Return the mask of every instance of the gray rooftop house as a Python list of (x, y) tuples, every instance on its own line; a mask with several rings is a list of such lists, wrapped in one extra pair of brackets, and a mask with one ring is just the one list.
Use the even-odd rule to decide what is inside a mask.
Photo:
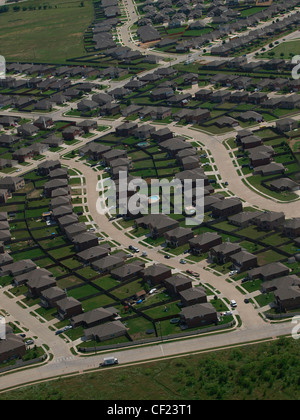
[(245, 211), (229, 217), (228, 219), (229, 223), (239, 227), (246, 227), (251, 224), (252, 224), (255, 219), (262, 214), (258, 210), (257, 212)]
[(143, 43), (151, 42), (155, 41), (159, 41), (161, 38), (161, 36), (159, 32), (151, 25), (146, 25), (138, 28), (137, 33)]
[(100, 324), (114, 320), (118, 314), (118, 310), (112, 307), (108, 308), (98, 308), (76, 316), (70, 320), (71, 325), (75, 328), (81, 326), (85, 328), (90, 328)]
[(127, 334), (127, 330), (125, 326), (119, 321), (112, 321), (114, 322), (109, 322), (84, 330), (84, 336), (86, 341), (91, 340), (95, 340), (101, 342), (114, 338), (120, 337), (125, 335)]
[(281, 263), (275, 262), (277, 263), (271, 263), (254, 269), (249, 271), (247, 276), (251, 279), (261, 278), (264, 281), (268, 281), (289, 275), (290, 271), (288, 267), (285, 265)]

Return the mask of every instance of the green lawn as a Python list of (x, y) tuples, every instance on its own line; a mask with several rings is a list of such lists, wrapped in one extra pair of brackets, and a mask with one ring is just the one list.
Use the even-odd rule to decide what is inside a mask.
[(261, 294), (255, 297), (254, 299), (256, 300), (260, 307), (262, 307), (266, 305), (270, 304), (270, 303), (275, 301), (274, 293), (268, 293), (264, 294)]
[(108, 296), (107, 296), (103, 294), (89, 299), (82, 302), (82, 307), (85, 312), (108, 305), (112, 304), (113, 306), (115, 303), (115, 301)]
[[(0, 52), (7, 60), (16, 61), (21, 61), (53, 63), (65, 63), (66, 59), (84, 55), (85, 51), (84, 47), (83, 36), (84, 32), (91, 23), (93, 19), (93, 2), (89, 1), (84, 1), (84, 7), (80, 7), (81, 1), (77, 0), (58, 0), (55, 2), (46, 2), (42, 3), (38, 0), (29, 0), (24, 5), (20, 3), (20, 11), (14, 12), (11, 5), (9, 12), (0, 14), (0, 33), (1, 43)], [(30, 7), (35, 7), (37, 10), (29, 10)], [(26, 11), (21, 10), (26, 6)]]
[[(272, 51), (275, 55), (272, 57), (275, 58), (290, 59), (292, 55), (293, 56), (299, 54), (300, 46), (300, 40), (296, 40), (292, 41), (288, 41), (281, 44), (272, 49)], [(262, 55), (265, 57), (269, 59), (269, 55), (266, 53)]]

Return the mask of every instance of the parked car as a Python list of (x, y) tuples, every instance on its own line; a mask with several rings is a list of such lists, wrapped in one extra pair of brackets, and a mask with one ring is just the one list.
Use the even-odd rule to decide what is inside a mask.
[(154, 292), (158, 290), (155, 288), (154, 288), (150, 290), (149, 293), (150, 294), (156, 293)]
[(237, 304), (235, 300), (232, 300), (231, 299), (230, 304), (232, 308), (236, 308), (237, 306)]
[(201, 276), (197, 273), (191, 270), (187, 270), (186, 272), (191, 275), (195, 277), (199, 277)]
[(230, 270), (229, 276), (233, 276), (239, 273), (238, 272), (237, 270), (232, 270), (231, 272)]
[(70, 326), (65, 326), (63, 329), (63, 331), (67, 331), (73, 328), (73, 327), (69, 325)]
[(119, 363), (117, 358), (113, 357), (107, 357), (109, 358), (104, 358), (103, 364), (102, 362), (99, 366), (102, 367), (115, 365)]

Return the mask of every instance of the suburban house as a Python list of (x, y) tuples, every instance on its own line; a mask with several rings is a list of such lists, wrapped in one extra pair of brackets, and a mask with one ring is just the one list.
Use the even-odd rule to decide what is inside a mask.
[(53, 277), (53, 274), (49, 271), (43, 268), (37, 268), (29, 272), (15, 276), (13, 280), (13, 284), (16, 286), (20, 286), (24, 284), (27, 284), (28, 281), (34, 280), (38, 280), (42, 277)]
[(137, 123), (136, 123), (128, 121), (124, 123), (117, 127), (116, 128), (116, 133), (119, 137), (120, 136), (124, 137), (133, 135), (134, 132), (138, 127)]
[(102, 324), (106, 322), (113, 321), (118, 315), (118, 311), (112, 307), (107, 308), (98, 308), (79, 315), (75, 316), (71, 318), (70, 323), (73, 328), (81, 327), (86, 328), (91, 328), (97, 325)]
[(59, 160), (48, 160), (38, 165), (38, 174), (44, 176), (42, 175), (46, 176), (52, 171), (56, 169), (61, 168), (61, 164)]
[(222, 217), (226, 217), (239, 213), (244, 210), (243, 209), (243, 205), (241, 201), (237, 198), (229, 198), (217, 202), (211, 206), (211, 209), (213, 217), (218, 218)]
[(57, 307), (59, 318), (63, 320), (72, 318), (73, 317), (82, 313), (82, 304), (77, 300), (72, 297), (67, 297), (63, 299), (62, 299), (57, 302)]
[(266, 176), (280, 174), (284, 174), (285, 172), (285, 166), (281, 163), (272, 162), (266, 165), (256, 167), (253, 172), (253, 175), (259, 175)]
[(154, 264), (149, 267), (144, 269), (143, 274), (143, 278), (145, 282), (154, 286), (161, 284), (163, 281), (172, 276), (172, 270), (168, 267), (161, 264)]
[(285, 214), (282, 212), (275, 212), (271, 211), (269, 212), (265, 212), (261, 214), (256, 218), (255, 217), (254, 222), (258, 227), (258, 228), (266, 231), (270, 231), (274, 229), (278, 229), (282, 227), (285, 221)]
[(35, 263), (31, 260), (20, 260), (22, 261), (13, 262), (12, 264), (8, 264), (0, 268), (0, 276), (3, 276), (10, 275), (13, 277), (20, 276), (18, 275), (24, 274), (36, 269), (37, 267)]
[(53, 124), (53, 119), (50, 117), (42, 117), (42, 116), (38, 118), (33, 124), (37, 127), (42, 130), (44, 130), (52, 126)]
[(178, 227), (165, 233), (164, 236), (166, 240), (167, 245), (171, 247), (176, 248), (184, 245), (188, 243), (190, 239), (192, 239), (194, 236), (192, 229), (188, 228)]
[(0, 180), (0, 189), (4, 189), (11, 193), (11, 192), (15, 192), (25, 187), (25, 181), (23, 178), (17, 177), (12, 177), (8, 176), (3, 178)]
[(84, 330), (84, 337), (86, 341), (91, 340), (100, 342), (127, 335), (127, 328), (119, 321), (114, 321), (101, 324), (94, 327)]
[(246, 211), (234, 215), (229, 217), (228, 222), (234, 225), (242, 228), (246, 228), (247, 226), (251, 225), (256, 218), (261, 215), (261, 211), (256, 211), (252, 212), (250, 211)]
[(87, 227), (85, 223), (75, 223), (77, 224), (73, 224), (65, 228), (64, 232), (68, 239), (71, 241), (78, 235), (82, 234), (87, 231)]
[(0, 338), (0, 363), (5, 362), (3, 361), (8, 361), (21, 358), (25, 355), (26, 351), (26, 346), (24, 340), (20, 336), (13, 334), (13, 330), (10, 326), (6, 325), (5, 339)]
[(249, 271), (248, 274), (249, 279), (254, 280), (258, 278), (259, 278), (264, 281), (269, 281), (278, 278), (286, 276), (288, 276), (290, 272), (289, 268), (285, 265), (281, 263), (276, 262), (274, 263), (270, 263), (257, 268), (255, 268)]
[(108, 256), (94, 262), (92, 262), (92, 268), (97, 271), (101, 274), (107, 273), (115, 269), (124, 265), (126, 257), (123, 256), (125, 255), (119, 255), (120, 253), (117, 254)]
[(197, 304), (206, 303), (207, 303), (207, 297), (205, 289), (202, 287), (196, 287), (194, 288), (186, 289), (179, 293), (183, 306), (189, 306)]
[(264, 293), (268, 293), (273, 292), (280, 288), (291, 286), (299, 286), (300, 288), (300, 278), (296, 275), (287, 275), (289, 276), (280, 277), (273, 280), (267, 281), (262, 283), (261, 288), (261, 292)]
[(186, 324), (188, 328), (194, 328), (204, 326), (202, 325), (217, 324), (218, 322), (218, 317), (217, 313), (215, 309), (211, 303), (202, 303), (193, 305), (183, 308), (180, 314), (181, 320)]
[(84, 134), (84, 132), (82, 128), (77, 126), (69, 126), (63, 130), (62, 135), (65, 141), (66, 140), (73, 140), (77, 137), (85, 135)]
[(240, 141), (240, 142), (242, 146), (243, 150), (246, 150), (258, 147), (262, 145), (262, 140), (261, 138), (257, 136), (252, 135), (248, 137), (243, 137)]
[(94, 234), (86, 232), (86, 233), (77, 234), (74, 238), (73, 236), (72, 242), (74, 243), (77, 252), (80, 252), (98, 245), (99, 243), (98, 237)]
[(76, 125), (81, 128), (84, 132), (84, 133), (88, 134), (90, 131), (95, 130), (98, 128), (98, 125), (97, 121), (91, 120), (85, 120), (81, 122)]
[(232, 262), (234, 269), (238, 271), (238, 272), (242, 272), (247, 271), (257, 266), (257, 256), (254, 255), (244, 250), (239, 251), (241, 252), (236, 253), (229, 258)]
[(47, 289), (41, 292), (40, 296), (41, 298), (41, 302), (40, 300), (41, 306), (42, 306), (47, 309), (48, 308), (52, 308), (57, 307), (57, 302), (67, 297), (66, 292), (60, 288), (56, 286)]
[(275, 299), (275, 301), (279, 309), (283, 312), (298, 309), (300, 308), (300, 289), (299, 285), (295, 285), (297, 286), (291, 286), (281, 287), (277, 289), (274, 293)]
[(56, 279), (50, 276), (45, 275), (38, 278), (33, 278), (29, 280), (28, 280), (27, 284), (28, 290), (28, 295), (33, 298), (41, 296), (41, 293), (45, 290), (56, 286)]
[(111, 271), (111, 276), (116, 279), (120, 281), (126, 281), (132, 279), (137, 278), (141, 276), (143, 272), (145, 267), (145, 263), (141, 262), (135, 262), (133, 263), (125, 264), (121, 267), (115, 269), (115, 270)]
[(64, 139), (60, 137), (58, 137), (54, 135), (50, 135), (50, 136), (43, 140), (42, 143), (48, 145), (48, 146), (53, 148), (57, 148), (63, 145), (64, 143)]
[(165, 280), (164, 283), (168, 292), (172, 295), (176, 295), (180, 292), (184, 291), (184, 290), (192, 288), (192, 280), (189, 278), (178, 274)]
[(51, 197), (51, 192), (56, 189), (59, 188), (64, 188), (68, 187), (68, 180), (66, 179), (56, 179), (48, 181), (44, 185), (44, 193), (46, 197)]
[(96, 246), (88, 249), (78, 253), (77, 256), (80, 261), (85, 264), (89, 264), (93, 262), (101, 259), (108, 256), (110, 251), (110, 246), (104, 246), (98, 245)]
[(216, 246), (222, 244), (222, 237), (216, 233), (214, 232), (206, 232), (189, 240), (191, 251), (193, 255), (199, 255), (204, 254), (210, 250), (211, 248)]
[(300, 218), (292, 218), (294, 219), (287, 220), (284, 224), (283, 229), (284, 235), (292, 238), (296, 238), (300, 237)]
[(36, 135), (40, 130), (39, 128), (32, 124), (27, 123), (18, 127), (17, 130), (18, 135), (24, 137), (30, 137)]
[(224, 243), (210, 249), (209, 253), (209, 257), (212, 261), (216, 261), (219, 264), (225, 264), (230, 261), (230, 257), (237, 253), (239, 253), (242, 249), (240, 245), (235, 243), (228, 242), (224, 242)]
[(277, 128), (279, 132), (288, 132), (298, 128), (298, 121), (291, 118), (285, 118), (276, 122), (276, 128)]
[(72, 213), (69, 215), (63, 216), (58, 219), (57, 221), (61, 229), (64, 231), (64, 228), (75, 223), (78, 223), (79, 219), (77, 215), (78, 214)]
[(144, 217), (143, 217), (136, 221), (137, 226), (142, 226), (146, 228), (150, 229), (150, 231), (151, 237), (156, 238), (163, 236), (166, 232), (170, 231), (175, 228), (179, 227), (179, 223), (168, 216), (166, 215), (158, 215), (152, 214), (154, 215), (148, 215)]
[(300, 184), (297, 182), (289, 178), (280, 178), (278, 179), (273, 181), (271, 180), (269, 184), (269, 187), (273, 190), (278, 191), (276, 192), (288, 191), (292, 192), (299, 191), (300, 187)]

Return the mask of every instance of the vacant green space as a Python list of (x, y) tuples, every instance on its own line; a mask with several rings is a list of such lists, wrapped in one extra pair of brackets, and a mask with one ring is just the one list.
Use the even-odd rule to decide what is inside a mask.
[(44, 383), (1, 394), (0, 400), (129, 400), (133, 395), (135, 400), (298, 400), (300, 396), (299, 381), (300, 358), (299, 360), (300, 340), (282, 338), (273, 342), (264, 343), (206, 354), (194, 355), (135, 366), (119, 369), (102, 370), (84, 375)]
[[(274, 53), (273, 59), (274, 58), (290, 59), (293, 56), (299, 54), (300, 46), (300, 40), (293, 40), (295, 41), (290, 41), (284, 42), (281, 44), (272, 49), (272, 53)], [(262, 54), (263, 57), (270, 58), (270, 56), (266, 53)]]
[[(25, 4), (21, 3), (19, 11), (13, 11), (13, 6), (10, 7), (8, 12), (0, 14), (0, 54), (4, 56), (7, 61), (29, 61), (51, 63), (65, 63), (67, 59), (85, 54), (83, 34), (93, 20), (93, 2), (88, 1), (84, 1), (84, 7), (81, 7), (81, 1), (77, 0), (58, 0), (54, 2), (41, 2), (37, 0), (30, 0)], [(26, 7), (27, 11), (22, 9)]]

